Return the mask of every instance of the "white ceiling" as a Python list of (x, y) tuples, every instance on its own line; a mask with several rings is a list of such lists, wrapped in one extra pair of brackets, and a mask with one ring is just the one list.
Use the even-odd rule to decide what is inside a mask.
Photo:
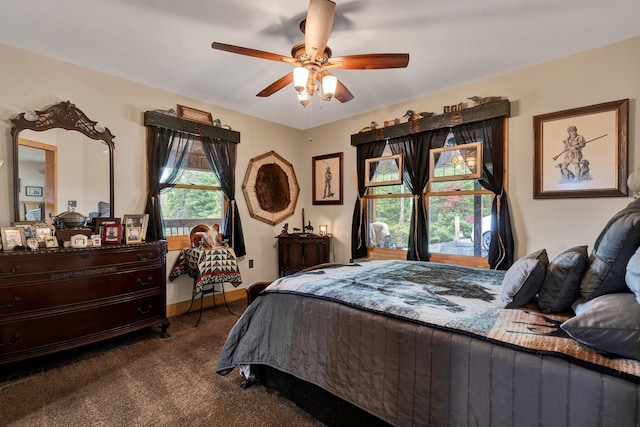
[(321, 102), (316, 96), (306, 109), (298, 104), (293, 86), (288, 86), (268, 98), (257, 98), (257, 93), (291, 70), (291, 65), (213, 50), (210, 44), (215, 41), (289, 56), (292, 45), (304, 39), (298, 27), (308, 8), (308, 0), (15, 0), (2, 2), (0, 10), (0, 42), (20, 48), (300, 129), (306, 129), (459, 85), (640, 35), (640, 0), (337, 0), (336, 15), (328, 45), (336, 56), (370, 53), (410, 53), (409, 68), (388, 70), (337, 70), (333, 72), (354, 94), (355, 100), (342, 104), (337, 101)]

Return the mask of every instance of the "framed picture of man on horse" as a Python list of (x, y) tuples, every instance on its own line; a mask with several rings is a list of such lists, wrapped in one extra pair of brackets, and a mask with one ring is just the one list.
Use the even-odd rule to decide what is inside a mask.
[(624, 99), (605, 103), (540, 115), (533, 116), (534, 138), (534, 198), (622, 197), (628, 195), (627, 181), (628, 169), (628, 129), (629, 99)]

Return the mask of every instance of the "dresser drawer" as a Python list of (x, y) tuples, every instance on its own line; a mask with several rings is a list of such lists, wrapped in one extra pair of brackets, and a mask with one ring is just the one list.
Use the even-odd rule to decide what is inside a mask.
[(163, 317), (162, 298), (158, 295), (149, 295), (142, 297), (116, 301), (98, 306), (91, 306), (54, 314), (21, 318), (11, 321), (0, 320), (0, 363), (8, 360), (29, 357), (28, 353), (34, 353), (43, 354), (57, 351), (61, 348), (69, 348), (146, 327), (162, 321)]
[(28, 252), (0, 257), (0, 286), (6, 284), (23, 283), (27, 281), (55, 281), (66, 274), (72, 276), (84, 270), (99, 269), (106, 266), (110, 272), (136, 267), (164, 265), (165, 255), (159, 245), (131, 245), (131, 247), (121, 245), (118, 249), (112, 248), (101, 248), (66, 250), (51, 252), (46, 251)]
[(116, 268), (102, 268), (50, 274), (55, 280), (15, 285), (0, 285), (0, 317), (39, 310), (50, 309), (77, 303), (87, 302), (154, 289), (160, 294), (161, 289), (163, 269), (157, 267), (149, 268), (143, 268), (118, 272)]

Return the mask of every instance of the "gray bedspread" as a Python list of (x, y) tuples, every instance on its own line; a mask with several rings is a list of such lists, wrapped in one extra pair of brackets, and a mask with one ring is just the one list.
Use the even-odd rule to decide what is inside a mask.
[[(539, 316), (529, 310), (502, 310), (499, 295), (503, 272), (420, 262), (373, 261), (362, 264), (321, 270), (279, 279), (251, 304), (232, 330), (218, 359), (217, 372), (224, 375), (239, 365), (265, 364), (319, 386), (394, 425), (469, 426), (559, 425), (580, 426), (638, 425), (640, 421), (640, 386), (633, 376), (617, 375), (609, 368), (590, 363), (576, 363), (573, 357), (535, 348), (529, 349), (505, 339), (494, 330), (498, 323), (509, 329), (512, 323), (521, 323), (521, 316), (513, 322), (503, 318), (505, 312)], [(546, 340), (554, 335), (544, 324), (542, 329), (530, 336)]]

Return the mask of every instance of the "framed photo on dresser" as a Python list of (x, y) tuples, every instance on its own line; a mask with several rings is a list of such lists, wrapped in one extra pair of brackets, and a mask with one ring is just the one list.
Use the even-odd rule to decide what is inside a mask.
[(125, 230), (130, 228), (135, 227), (139, 228), (139, 239), (136, 240), (140, 241), (145, 240), (146, 236), (149, 214), (125, 214), (122, 219), (122, 223), (125, 229)]
[(0, 230), (2, 241), (2, 246), (4, 251), (11, 251), (17, 248), (26, 246), (26, 241), (25, 232), (24, 228), (20, 227), (1, 227)]
[(122, 224), (103, 224), (101, 237), (103, 245), (118, 244), (122, 243)]

